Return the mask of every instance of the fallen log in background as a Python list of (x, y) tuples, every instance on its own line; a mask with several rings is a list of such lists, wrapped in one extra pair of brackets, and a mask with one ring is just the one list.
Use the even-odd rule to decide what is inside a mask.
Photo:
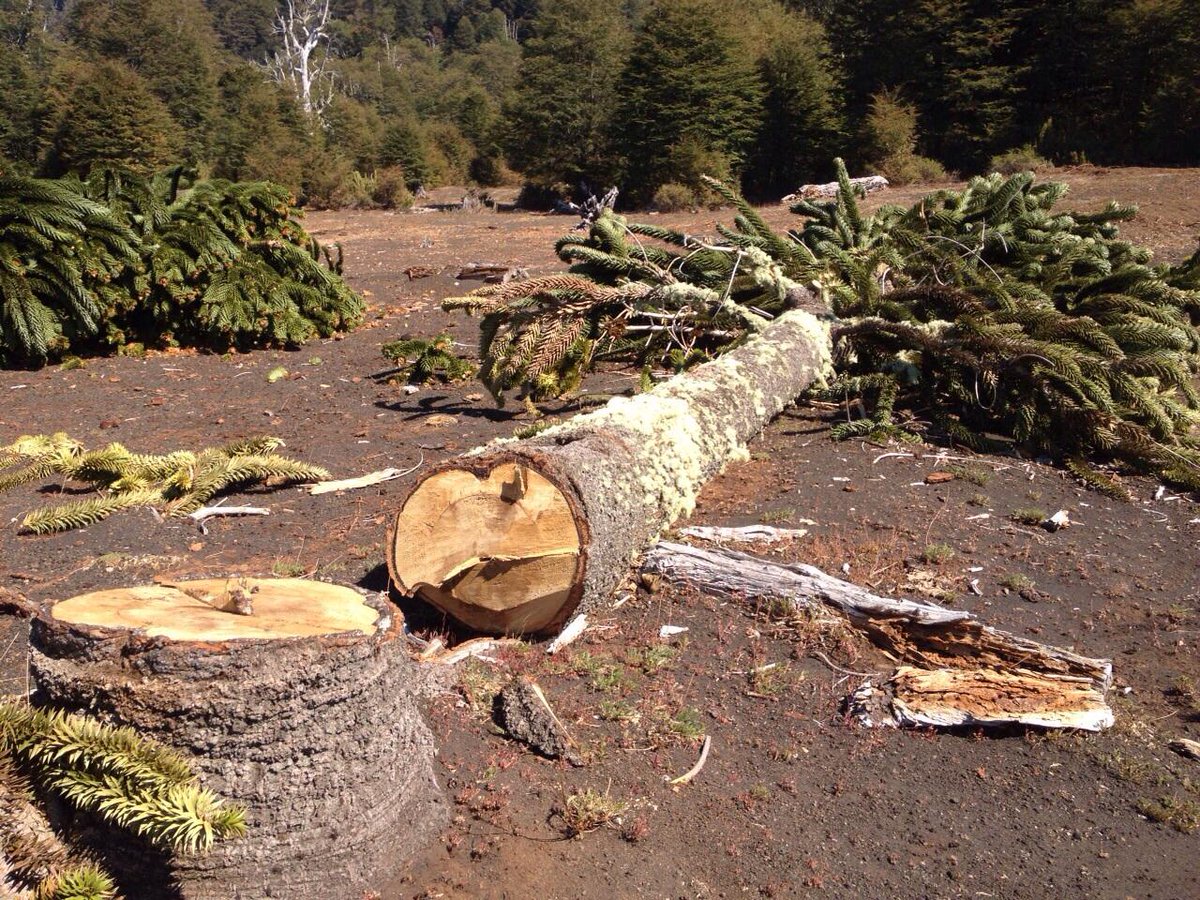
[(869, 724), (954, 726), (1016, 724), (1098, 730), (1110, 726), (1114, 719), (1105, 698), (1112, 681), (1111, 662), (1025, 639), (983, 624), (968, 612), (880, 596), (807, 565), (774, 563), (738, 551), (705, 549), (662, 541), (647, 551), (642, 572), (694, 586), (708, 594), (775, 602), (818, 611), (833, 607), (900, 665), (892, 677), (879, 684), (869, 681), (855, 692), (851, 709)]
[(419, 849), (444, 817), (446, 807), (432, 777), (433, 740), (416, 706), (422, 680), (404, 645), (402, 618), (384, 598), (302, 579), (211, 579), (97, 592), (39, 608), (30, 635), (34, 704), (89, 714), (135, 730), (186, 754), (205, 787), (247, 809), (248, 834), (200, 856), (166, 856), (124, 833), (88, 828), (95, 851), (138, 899), (220, 900), (271, 897), (319, 900), (359, 900)]
[(559, 627), (578, 608), (588, 609), (607, 600), (627, 571), (634, 556), (680, 516), (689, 513), (702, 486), (805, 389), (830, 371), (830, 327), (809, 313), (797, 310), (782, 315), (742, 346), (636, 397), (615, 399), (599, 411), (579, 416), (523, 441), (499, 441), (453, 459), (428, 473), (404, 499), (390, 529), (387, 553), (392, 580), (402, 592), (416, 594), (472, 628), (491, 633), (540, 633)]

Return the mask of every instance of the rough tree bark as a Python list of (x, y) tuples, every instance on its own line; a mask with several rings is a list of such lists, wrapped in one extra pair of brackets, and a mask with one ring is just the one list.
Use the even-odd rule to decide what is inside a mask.
[(528, 439), (499, 441), (455, 458), (426, 474), (403, 501), (390, 530), (388, 556), (393, 581), (402, 592), (414, 593), (473, 628), (492, 633), (545, 633), (562, 624), (572, 612), (605, 602), (628, 571), (632, 558), (677, 518), (690, 512), (701, 486), (744, 450), (746, 443), (812, 383), (829, 373), (831, 344), (828, 324), (800, 309), (782, 315), (739, 348), (634, 398), (617, 398), (598, 411), (576, 417)]
[[(231, 589), (218, 580), (99, 592), (39, 609), (30, 632), (34, 703), (87, 713), (133, 728), (188, 755), (206, 788), (247, 808), (248, 835), (201, 856), (164, 857), (123, 833), (96, 829), (96, 849), (136, 898), (178, 897), (201, 900), (268, 897), (358, 900), (423, 844), (445, 815), (445, 802), (436, 787), (432, 770), (433, 740), (416, 707), (423, 679), (404, 649), (402, 616), (384, 598), (297, 579), (235, 581)], [(240, 614), (228, 595), (251, 602)]]

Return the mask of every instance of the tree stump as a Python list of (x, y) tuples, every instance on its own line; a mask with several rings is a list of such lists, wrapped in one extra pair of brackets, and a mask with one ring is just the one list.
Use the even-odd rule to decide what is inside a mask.
[(388, 561), (393, 581), (402, 592), (417, 595), (474, 629), (491, 633), (546, 633), (562, 625), (574, 610), (604, 603), (628, 572), (631, 559), (680, 516), (689, 513), (702, 486), (745, 449), (745, 443), (815, 381), (829, 373), (831, 348), (829, 327), (810, 313), (795, 309), (766, 326), (760, 334), (729, 353), (632, 398), (616, 398), (600, 410), (574, 418), (522, 441), (502, 440), (450, 460), (421, 479), (403, 501), (389, 533)]
[(383, 599), (341, 587), (297, 579), (210, 579), (96, 592), (41, 607), (33, 622), (30, 639), (36, 703), (93, 715), (132, 728), (189, 756), (205, 787), (247, 809), (248, 835), (199, 856), (163, 856), (123, 833), (97, 829), (96, 849), (132, 897), (201, 900), (268, 897), (361, 900), (364, 890), (377, 887), (422, 845), (445, 815), (446, 805), (433, 780), (433, 740), (417, 708), (422, 682), (402, 643), (402, 616)]

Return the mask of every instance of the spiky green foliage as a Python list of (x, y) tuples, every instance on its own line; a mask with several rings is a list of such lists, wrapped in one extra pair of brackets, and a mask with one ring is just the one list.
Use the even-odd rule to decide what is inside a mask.
[(1061, 183), (1036, 184), (1030, 173), (974, 178), (964, 189), (935, 191), (910, 207), (886, 206), (869, 216), (860, 209), (844, 165), (837, 161), (841, 192), (832, 202), (796, 204), (802, 227), (780, 236), (742, 198), (722, 184), (711, 183), (737, 210), (733, 228), (719, 228), (723, 244), (711, 244), (660, 227), (629, 224), (610, 214), (597, 220), (587, 238), (564, 237), (557, 248), (574, 272), (485, 290), (447, 306), (484, 311), (481, 378), (496, 392), (529, 384), (559, 366), (576, 366), (558, 335), (577, 332), (594, 343), (586, 363), (607, 352), (644, 364), (660, 352), (723, 351), (790, 304), (801, 284), (820, 290), (836, 316), (834, 359), (840, 377), (833, 392), (868, 395), (875, 408), (866, 419), (837, 426), (835, 437), (897, 434), (891, 411), (898, 401), (923, 408), (948, 438), (979, 448), (995, 445), (989, 434), (1062, 460), (1113, 459), (1200, 490), (1200, 398), (1194, 382), (1200, 365), (1200, 268), (1197, 257), (1174, 269), (1151, 265), (1151, 252), (1121, 239), (1118, 228), (1135, 210), (1115, 203), (1095, 214), (1066, 213), (1055, 208), (1067, 190)]
[(76, 342), (95, 338), (110, 311), (101, 287), (114, 279), (133, 259), (136, 239), (118, 217), (101, 204), (83, 197), (67, 183), (22, 177), (0, 170), (0, 362), (23, 360), (36, 363)]
[(136, 507), (155, 507), (170, 516), (184, 516), (200, 508), (215, 496), (236, 486), (271, 480), (286, 483), (322, 481), (329, 477), (329, 471), (273, 453), (283, 442), (273, 437), (257, 437), (240, 440), (219, 448), (154, 455), (136, 454), (117, 442), (91, 452), (65, 434), (24, 436), (0, 451), (0, 490), (53, 477), (89, 484), (103, 492), (97, 497), (39, 508), (27, 514), (20, 525), (24, 533), (44, 534), (84, 527), (103, 520), (116, 511)]
[(303, 231), (286, 189), (267, 183), (203, 182), (181, 194), (179, 169), (151, 180), (108, 167), (94, 170), (86, 182), (30, 179), (0, 173), (0, 364), (39, 364), (55, 353), (136, 342), (150, 345), (181, 344), (217, 347), (297, 344), (355, 326), (362, 318), (364, 303), (340, 278), (340, 248), (334, 256)]
[[(37, 709), (21, 701), (0, 701), (0, 805), (9, 818), (0, 829), (0, 851), (24, 886), (35, 888), (37, 898), (109, 900), (117, 895), (111, 879), (85, 855), (77, 852), (53, 833), (35, 808), (37, 797), (29, 782), (114, 825), (130, 830), (160, 848), (179, 853), (202, 853), (217, 841), (241, 836), (246, 830), (244, 809), (224, 803), (202, 787), (186, 761), (175, 751), (143, 738), (131, 729), (112, 727), (85, 716)], [(37, 820), (30, 827), (17, 820), (31, 816)]]
[(474, 372), (474, 365), (460, 357), (453, 351), (453, 341), (448, 334), (440, 334), (431, 339), (409, 338), (383, 344), (381, 348), (382, 355), (399, 365), (379, 376), (388, 379), (401, 377), (413, 383), (422, 384), (437, 380), (448, 382), (463, 380)]

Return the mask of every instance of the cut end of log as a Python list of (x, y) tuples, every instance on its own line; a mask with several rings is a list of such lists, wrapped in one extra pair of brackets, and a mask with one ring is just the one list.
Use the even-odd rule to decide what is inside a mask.
[(389, 542), (389, 564), (392, 580), (403, 593), (415, 594), (473, 629), (494, 633), (537, 633), (561, 624), (578, 603), (584, 560), (582, 532), (566, 494), (543, 474), (522, 461), (504, 460), (480, 473), (461, 468), (449, 468), (426, 477), (405, 500), (393, 524)]
[(53, 620), (72, 625), (138, 631), (149, 637), (160, 637), (176, 641), (221, 641), (243, 639), (266, 640), (357, 632), (368, 636), (377, 633), (379, 613), (366, 602), (360, 593), (350, 588), (301, 579), (260, 579), (235, 577), (184, 581), (106, 590), (76, 596), (55, 604), (50, 612)]

